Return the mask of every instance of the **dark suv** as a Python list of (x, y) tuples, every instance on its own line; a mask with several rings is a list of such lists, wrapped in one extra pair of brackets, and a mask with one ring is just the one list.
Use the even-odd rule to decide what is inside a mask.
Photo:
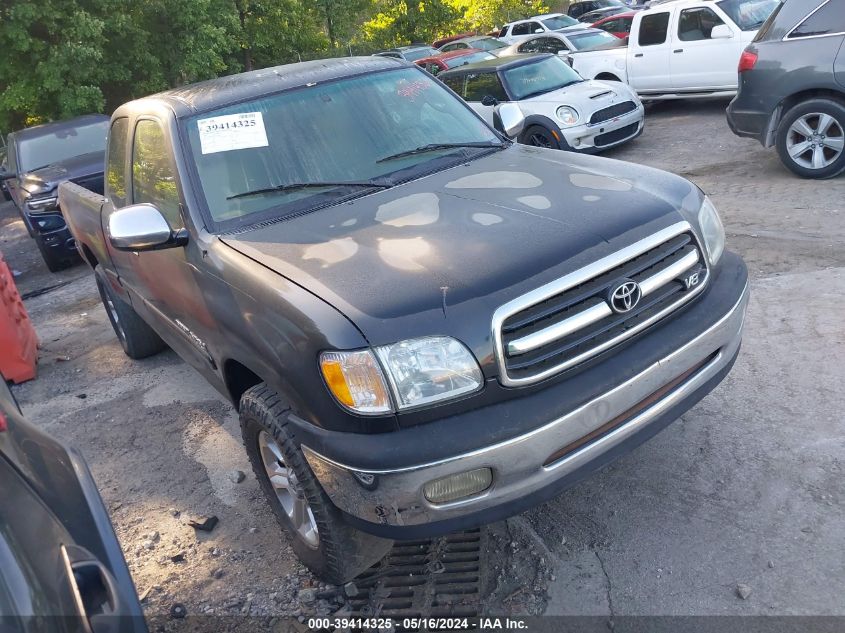
[(67, 227), (58, 204), (57, 189), (59, 183), (69, 180), (101, 193), (103, 189), (103, 181), (105, 146), (109, 117), (102, 115), (86, 115), (69, 120), (39, 125), (11, 133), (8, 137), (6, 167), (0, 176), (17, 208), (30, 235), (34, 240), (49, 270), (55, 272), (78, 260), (75, 243)]
[(728, 124), (736, 135), (758, 139), (766, 148), (775, 145), (784, 165), (800, 176), (807, 178), (828, 178), (836, 176), (845, 170), (845, 16), (845, 4), (839, 0), (786, 0), (778, 6), (742, 55), (739, 66), (739, 92), (727, 109)]
[(567, 14), (571, 17), (580, 20), (583, 15), (597, 10), (618, 8), (624, 10), (629, 8), (618, 0), (582, 0), (570, 4), (567, 10)]

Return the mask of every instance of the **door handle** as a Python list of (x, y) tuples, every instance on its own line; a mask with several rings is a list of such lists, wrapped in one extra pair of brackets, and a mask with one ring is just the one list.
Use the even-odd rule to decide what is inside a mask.
[(677, 53), (682, 53), (683, 51), (683, 49), (676, 49), (672, 52)]
[(114, 631), (114, 616), (124, 615), (114, 580), (106, 568), (83, 548), (73, 545), (67, 546), (63, 545), (61, 549), (63, 561), (67, 577), (77, 610), (84, 623), (85, 631), (92, 633), (109, 632)]
[(640, 58), (644, 56), (643, 53), (639, 53), (635, 54), (636, 59), (637, 58)]

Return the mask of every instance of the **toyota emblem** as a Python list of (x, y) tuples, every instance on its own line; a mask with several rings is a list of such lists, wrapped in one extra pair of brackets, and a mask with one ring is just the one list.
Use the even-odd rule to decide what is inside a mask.
[(614, 312), (622, 314), (631, 311), (639, 302), (642, 296), (642, 292), (638, 283), (629, 279), (625, 279), (613, 286), (609, 294), (609, 300), (610, 306)]

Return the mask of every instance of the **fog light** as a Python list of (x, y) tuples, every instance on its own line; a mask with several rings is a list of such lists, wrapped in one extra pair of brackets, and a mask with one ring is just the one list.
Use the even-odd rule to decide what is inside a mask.
[(489, 488), (492, 483), (492, 471), (487, 467), (478, 469), (450, 476), (427, 483), (424, 487), (424, 494), (427, 500), (436, 504), (443, 504), (479, 493)]

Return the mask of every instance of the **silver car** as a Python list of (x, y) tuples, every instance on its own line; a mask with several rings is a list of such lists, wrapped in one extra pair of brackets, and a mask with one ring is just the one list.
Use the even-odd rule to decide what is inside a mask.
[(440, 74), (438, 78), (466, 100), (470, 106), (489, 123), (494, 124), (494, 106), (503, 101), (516, 102), (526, 118), (524, 129), (518, 138), (519, 142), (548, 148), (593, 153), (630, 141), (642, 132), (644, 124), (644, 108), (636, 93), (625, 83), (585, 80), (557, 55), (521, 55), (500, 58), (457, 68)]

